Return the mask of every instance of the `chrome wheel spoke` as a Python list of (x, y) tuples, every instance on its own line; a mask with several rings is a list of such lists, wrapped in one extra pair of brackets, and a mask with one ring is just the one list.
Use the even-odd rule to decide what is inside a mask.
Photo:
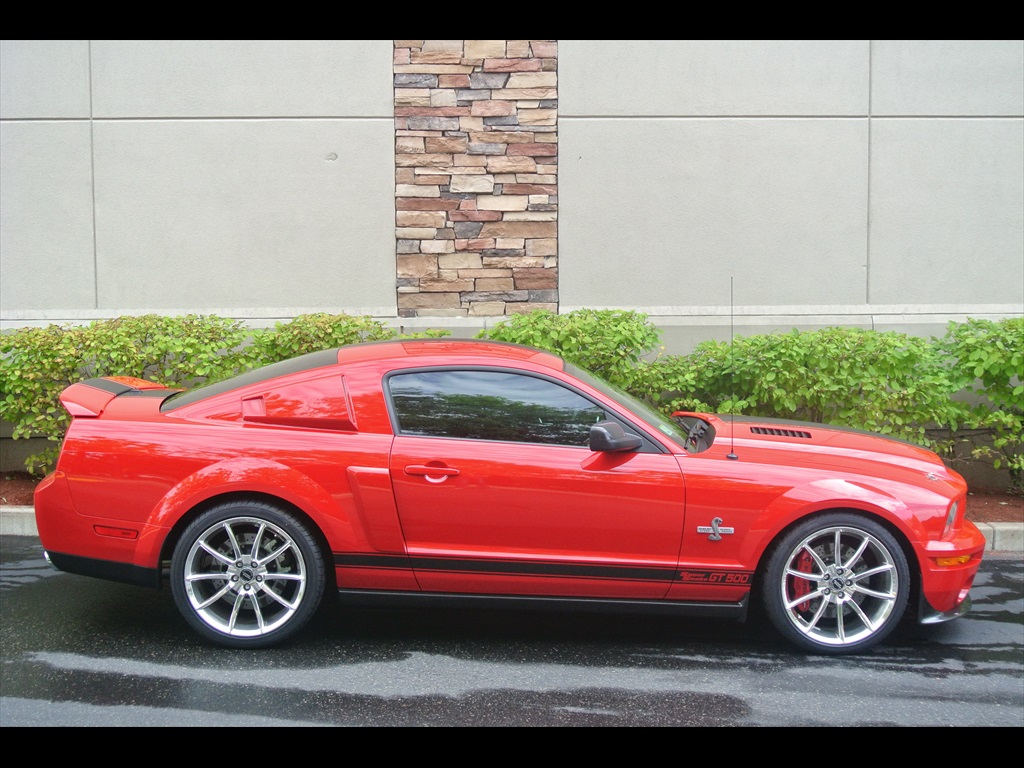
[(265, 584), (260, 587), (261, 593), (280, 604), (282, 606), (290, 610), (297, 608), (297, 603), (287, 601), (280, 595)]
[(853, 580), (858, 583), (865, 581), (878, 574), (894, 571), (894, 567), (890, 562), (858, 573)]
[(867, 597), (875, 598), (881, 600), (893, 600), (896, 598), (896, 594), (892, 590), (883, 591), (873, 590), (863, 586), (858, 585), (854, 588), (856, 592)]
[[(786, 605), (787, 610), (791, 610), (804, 603), (810, 601), (817, 599), (821, 599), (824, 595), (820, 589), (809, 593), (803, 596), (799, 596), (794, 599), (788, 601)], [(828, 601), (826, 600), (822, 600), (822, 606), (826, 605)]]
[(812, 633), (819, 621), (825, 613), (829, 604), (827, 600), (822, 600), (817, 608), (813, 617), (810, 621), (807, 622), (806, 626), (800, 627), (801, 630), (808, 634)]
[(230, 566), (237, 557), (229, 557), (225, 555), (213, 548), (204, 541), (200, 541), (199, 544), (208, 555), (226, 566)]
[(251, 545), (249, 555), (251, 559), (256, 559), (258, 556), (264, 534), (266, 530), (266, 525), (261, 525), (255, 534)]
[(203, 610), (220, 600), (229, 592), (232, 590), (229, 584), (225, 584), (222, 588), (215, 592), (207, 599), (197, 605), (198, 610)]
[[(867, 615), (856, 601), (850, 601), (848, 604), (854, 613), (856, 613), (861, 622), (871, 631), (873, 631), (877, 628), (872, 618)], [(841, 621), (840, 625), (842, 629), (843, 624)]]
[(234, 532), (230, 523), (225, 523), (223, 529), (231, 545), (232, 556), (236, 559), (242, 557), (242, 550), (240, 545), (235, 536)]
[(261, 560), (269, 563), (274, 561), (286, 553), (292, 548), (293, 544), (291, 541), (283, 543), (274, 551), (262, 557)]

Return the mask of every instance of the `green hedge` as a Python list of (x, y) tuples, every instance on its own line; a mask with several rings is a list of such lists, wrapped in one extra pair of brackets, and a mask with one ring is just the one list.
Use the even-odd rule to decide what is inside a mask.
[(846, 327), (835, 327), (818, 330), (735, 338), (733, 342), (702, 342), (690, 356), (662, 358), (646, 368), (641, 395), (667, 409), (698, 409), (847, 425), (927, 444), (926, 426), (938, 424), (955, 428), (967, 421), (967, 408), (952, 397), (960, 388), (946, 360), (932, 341), (903, 334)]
[(241, 368), (240, 353), (250, 333), (240, 322), (212, 316), (191, 315), (179, 317), (149, 315), (96, 321), (86, 326), (25, 328), (0, 336), (0, 418), (10, 422), (14, 439), (43, 435), (50, 441), (50, 447), (27, 458), (26, 470), (38, 473), (48, 471), (53, 465), (70, 418), (59, 402), (60, 392), (72, 383), (97, 376), (134, 376), (185, 389), (200, 382), (229, 376)]
[(563, 314), (542, 310), (511, 316), (492, 327), (479, 332), (476, 337), (522, 344), (551, 351), (618, 386), (630, 387), (638, 374), (643, 358), (657, 347), (661, 333), (644, 314), (631, 311), (582, 309)]
[[(659, 331), (644, 314), (630, 311), (584, 309), (560, 315), (544, 310), (509, 317), (476, 335), (551, 350), (669, 413), (681, 409), (777, 417), (846, 425), (907, 439), (932, 448), (952, 460), (961, 444), (971, 439), (970, 457), (1010, 471), (1011, 490), (1024, 491), (1024, 318), (951, 322), (944, 337), (926, 339), (904, 334), (845, 327), (767, 334), (701, 343), (689, 355), (664, 355)], [(29, 457), (25, 468), (38, 473), (50, 470), (69, 420), (57, 397), (68, 384), (95, 376), (130, 375), (184, 388), (320, 349), (399, 337), (395, 330), (371, 317), (318, 313), (298, 317), (265, 329), (249, 329), (238, 321), (202, 315), (125, 317), (72, 327), (23, 328), (0, 336), (0, 417), (12, 424), (14, 438), (43, 435), (51, 441), (50, 449)], [(447, 336), (448, 331), (432, 330), (411, 336)]]
[(1024, 494), (1024, 317), (998, 321), (970, 319), (962, 323), (951, 323), (945, 337), (937, 342), (939, 347), (951, 362), (956, 385), (974, 394), (979, 402), (971, 407), (969, 425), (982, 431), (991, 441), (971, 446), (974, 459), (992, 463), (995, 468), (1007, 467), (1011, 478), (1011, 490)]

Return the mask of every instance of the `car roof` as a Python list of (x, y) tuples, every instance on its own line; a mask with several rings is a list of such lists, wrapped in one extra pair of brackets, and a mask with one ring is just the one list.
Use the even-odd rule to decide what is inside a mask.
[(363, 364), (382, 364), (386, 367), (401, 367), (403, 363), (415, 361), (419, 364), (430, 366), (453, 365), (486, 365), (501, 361), (528, 362), (557, 370), (564, 370), (565, 362), (552, 353), (521, 345), (497, 341), (470, 339), (429, 338), (425, 339), (402, 339), (360, 343), (309, 353), (258, 368), (228, 379), (174, 394), (166, 399), (161, 406), (161, 411), (171, 411), (229, 392), (256, 384), (335, 365), (352, 366)]
[(528, 362), (559, 370), (564, 369), (564, 361), (552, 353), (522, 345), (499, 341), (472, 339), (427, 338), (423, 339), (400, 339), (349, 345), (337, 349), (337, 361), (341, 364), (352, 364), (360, 362), (392, 360), (398, 362), (404, 359), (429, 357), (452, 358), (452, 362), (462, 362), (468, 358), (478, 358), (481, 363), (498, 360)]

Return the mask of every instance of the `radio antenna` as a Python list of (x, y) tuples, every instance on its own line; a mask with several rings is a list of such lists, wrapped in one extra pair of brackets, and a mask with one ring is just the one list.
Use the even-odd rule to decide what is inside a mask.
[(730, 452), (726, 458), (732, 460), (737, 460), (738, 456), (735, 452), (735, 429), (734, 425), (735, 419), (735, 375), (733, 351), (734, 335), (734, 286), (733, 288), (734, 277), (730, 275), (730, 343), (729, 350), (730, 394)]

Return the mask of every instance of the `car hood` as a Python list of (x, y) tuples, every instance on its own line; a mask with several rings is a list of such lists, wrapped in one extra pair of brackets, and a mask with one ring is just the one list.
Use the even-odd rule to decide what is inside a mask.
[(944, 495), (961, 493), (967, 488), (963, 478), (956, 472), (948, 468), (933, 451), (909, 442), (857, 429), (831, 425), (787, 420), (720, 415), (710, 418), (717, 432), (713, 451), (736, 454), (742, 460), (755, 460), (761, 463), (818, 469), (825, 473), (846, 474), (851, 473), (909, 483), (939, 491), (944, 484), (947, 488)]

